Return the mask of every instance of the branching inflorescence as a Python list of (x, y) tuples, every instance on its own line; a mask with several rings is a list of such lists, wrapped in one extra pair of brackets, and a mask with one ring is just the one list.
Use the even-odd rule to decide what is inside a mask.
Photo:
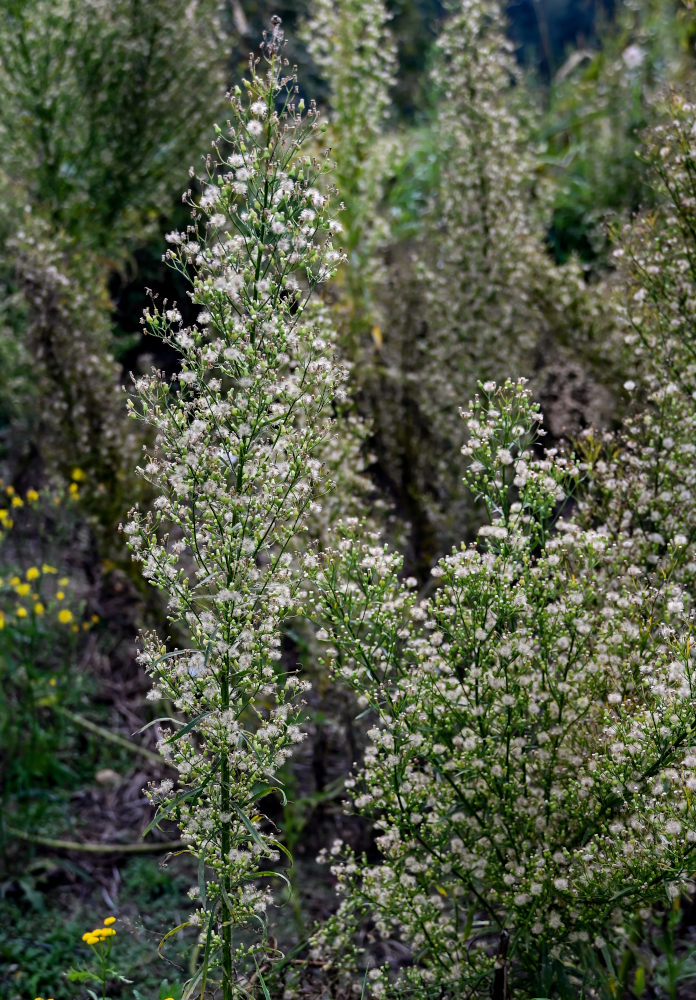
[(125, 530), (145, 576), (169, 596), (169, 621), (191, 633), (188, 648), (166, 653), (158, 636), (145, 636), (142, 660), (155, 679), (153, 696), (170, 698), (187, 723), (171, 722), (162, 730), (161, 750), (180, 772), (178, 790), (168, 781), (151, 791), (161, 816), (175, 818), (203, 870), (192, 921), (200, 924), (207, 959), (197, 978), (205, 981), (206, 969), (221, 965), (223, 997), (248, 995), (270, 948), (262, 935), (250, 933), (273, 898), (267, 884), (279, 867), (279, 844), (258, 803), (268, 794), (284, 795), (277, 774), (303, 735), (298, 724), (304, 683), (291, 656), (281, 650), (282, 624), (299, 613), (306, 597), (302, 582), (315, 558), (303, 541), (307, 527), (330, 483), (317, 454), (332, 435), (332, 402), (341, 397), (345, 374), (333, 361), (329, 326), (317, 327), (305, 307), (312, 290), (332, 273), (342, 257), (331, 241), (338, 227), (329, 216), (330, 198), (317, 187), (330, 162), (302, 152), (320, 125), (313, 103), (306, 111), (282, 52), (282, 34), (277, 17), (243, 87), (231, 93), (230, 122), (218, 128), (189, 231), (169, 234), (168, 262), (190, 280), (192, 302), (200, 308), (197, 324), (185, 328), (176, 307), (153, 310), (146, 316), (148, 327), (179, 350), (182, 368), (175, 385), (154, 374), (137, 381), (139, 415), (153, 425), (157, 444), (142, 472), (158, 494), (152, 514), (134, 513)]

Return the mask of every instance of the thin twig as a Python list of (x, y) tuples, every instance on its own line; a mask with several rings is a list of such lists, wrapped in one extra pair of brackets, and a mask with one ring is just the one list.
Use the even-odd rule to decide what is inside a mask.
[(78, 851), (83, 853), (100, 854), (114, 853), (129, 854), (136, 854), (162, 852), (178, 850), (187, 847), (187, 842), (182, 840), (163, 842), (154, 842), (130, 844), (110, 843), (78, 842), (51, 838), (19, 830), (6, 823), (4, 828), (13, 836), (23, 840), (60, 850)]
[(119, 746), (142, 756), (154, 763), (170, 767), (173, 766), (157, 753), (145, 747), (141, 746), (86, 719), (59, 705), (50, 705), (53, 711), (67, 718), (75, 724), (87, 731)]

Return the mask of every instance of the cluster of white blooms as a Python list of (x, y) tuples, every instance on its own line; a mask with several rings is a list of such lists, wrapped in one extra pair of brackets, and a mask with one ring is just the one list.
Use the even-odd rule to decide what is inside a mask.
[(390, 91), (394, 83), (395, 47), (387, 26), (390, 15), (383, 0), (316, 0), (311, 6), (311, 15), (304, 29), (309, 51), (328, 85), (330, 106), (330, 143), (336, 163), (336, 179), (343, 203), (341, 218), (343, 229), (342, 242), (347, 254), (346, 269), (350, 314), (348, 326), (354, 334), (365, 333), (362, 328), (368, 319), (374, 319), (371, 294), (380, 272), (378, 253), (385, 241), (387, 223), (381, 212), (385, 181), (389, 171), (393, 143), (385, 134), (384, 126), (390, 109)]
[(342, 395), (346, 372), (334, 362), (326, 317), (305, 308), (312, 289), (330, 275), (342, 258), (331, 240), (336, 227), (329, 214), (330, 195), (319, 190), (329, 160), (304, 153), (319, 127), (316, 109), (298, 98), (296, 81), (283, 56), (278, 18), (259, 58), (251, 58), (249, 78), (230, 95), (230, 121), (218, 128), (189, 231), (169, 236), (168, 262), (190, 280), (192, 301), (200, 310), (197, 325), (183, 326), (178, 311), (165, 306), (146, 315), (148, 327), (179, 351), (182, 371), (171, 385), (157, 374), (139, 379), (135, 412), (154, 427), (155, 445), (141, 471), (158, 496), (151, 512), (134, 512), (124, 531), (145, 576), (168, 597), (169, 620), (190, 634), (189, 647), (167, 653), (156, 635), (145, 636), (142, 660), (154, 679), (153, 697), (169, 698), (188, 721), (163, 728), (160, 749), (179, 771), (178, 788), (160, 786), (153, 794), (161, 816), (173, 817), (207, 873), (194, 922), (201, 923), (207, 965), (220, 964), (224, 1000), (244, 993), (256, 959), (267, 948), (264, 937), (250, 932), (272, 898), (267, 883), (277, 868), (279, 846), (260, 800), (270, 794), (283, 795), (278, 773), (302, 737), (299, 721), (305, 684), (291, 655), (280, 647), (284, 622), (301, 612), (305, 566), (316, 561), (302, 540), (329, 484), (320, 456), (333, 432), (332, 403)]
[(401, 559), (348, 521), (316, 572), (318, 609), (331, 670), (354, 689), (375, 719), (364, 760), (351, 781), (354, 808), (373, 819), (381, 861), (371, 864), (337, 843), (329, 856), (344, 900), (335, 918), (316, 936), (315, 949), (341, 966), (343, 946), (356, 921), (368, 914), (383, 937), (399, 936), (412, 949), (414, 965), (396, 977), (385, 967), (373, 986), (374, 995), (402, 996), (408, 984), (415, 996), (489, 996), (499, 935), (509, 934), (508, 961), (521, 992), (537, 997), (544, 959), (562, 964), (581, 992), (580, 955), (610, 938), (626, 913), (689, 885), (696, 839), (696, 742), (693, 719), (696, 679), (693, 646), (678, 633), (681, 605), (655, 623), (650, 591), (638, 574), (617, 572), (612, 534), (603, 528), (584, 528), (564, 513), (584, 474), (575, 458), (538, 450), (539, 412), (523, 382), (485, 385), (464, 416), (469, 430), (467, 482), (490, 514), (477, 543), (454, 550), (432, 570), (438, 588), (428, 599), (418, 598), (413, 581), (400, 579)]

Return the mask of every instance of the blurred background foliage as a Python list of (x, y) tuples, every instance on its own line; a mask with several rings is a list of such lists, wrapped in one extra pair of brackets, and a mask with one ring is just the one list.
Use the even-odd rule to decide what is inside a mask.
[[(351, 118), (369, 123), (372, 107), (359, 107), (360, 87), (340, 110), (340, 79), (331, 71), (332, 41), (327, 40), (327, 58), (312, 59), (312, 4), (298, 0), (0, 0), (0, 488), (6, 498), (68, 496), (71, 506), (47, 506), (34, 529), (27, 517), (0, 541), (1, 674), (7, 696), (0, 703), (0, 732), (13, 747), (32, 742), (25, 766), (18, 751), (2, 787), (0, 914), (15, 930), (0, 951), (9, 972), (0, 974), (0, 995), (12, 1000), (59, 986), (52, 948), (32, 939), (33, 918), (49, 921), (49, 894), (64, 904), (68, 896), (77, 940), (83, 909), (124, 898), (126, 911), (182, 908), (167, 877), (144, 886), (136, 862), (87, 865), (79, 853), (59, 852), (60, 863), (46, 864), (39, 841), (42, 826), (89, 842), (107, 798), (112, 834), (136, 839), (148, 820), (139, 790), (153, 772), (133, 769), (155, 738), (151, 729), (133, 751), (131, 734), (145, 722), (144, 685), (134, 664), (134, 636), (153, 610), (125, 555), (117, 527), (135, 501), (148, 502), (133, 472), (146, 439), (126, 420), (123, 384), (152, 363), (174, 375), (177, 359), (141, 331), (140, 319), (151, 295), (178, 303), (187, 321), (194, 318), (175, 273), (161, 265), (167, 231), (186, 227), (188, 215), (181, 202), (190, 166), (205, 154), (214, 121), (225, 121), (225, 89), (240, 77), (272, 13), (283, 16), (289, 62), (299, 64), (302, 93), (316, 99), (344, 140), (341, 169), (352, 266), (325, 295), (338, 320), (360, 408), (372, 425), (371, 455), (366, 457), (375, 491), (396, 514), (388, 529), (406, 543), (409, 566), (424, 579), (438, 554), (470, 532), (476, 513), (455, 504), (456, 463), (442, 471), (442, 449), (453, 446), (454, 431), (431, 418), (424, 372), (439, 367), (462, 405), (484, 369), (485, 353), (512, 356), (498, 336), (523, 321), (532, 343), (525, 355), (554, 440), (614, 420), (625, 374), (608, 311), (615, 281), (610, 252), (621, 222), (654, 200), (639, 153), (642, 130), (659, 120), (668, 88), (694, 93), (696, 12), (695, 0), (508, 0), (504, 6), (513, 70), (507, 87), (487, 96), (487, 141), (478, 179), (492, 180), (490, 204), (501, 204), (505, 179), (486, 173), (507, 139), (494, 125), (498, 111), (512, 117), (526, 158), (512, 191), (524, 223), (513, 251), (505, 319), (494, 329), (481, 299), (477, 301), (478, 360), (473, 364), (465, 342), (442, 343), (424, 307), (423, 270), (447, 250), (442, 187), (452, 148), (437, 129), (458, 127), (442, 111), (444, 83), (436, 45), (455, 0), (390, 0), (388, 25), (396, 52), (395, 81), (369, 143), (349, 145)], [(71, 580), (76, 633), (40, 616), (17, 621), (16, 588), (41, 561), (59, 567)], [(440, 332), (469, 306), (449, 270), (450, 290), (439, 292)], [(461, 241), (462, 273), (482, 273), (473, 240)], [(44, 635), (44, 653), (26, 666), (22, 651)], [(71, 948), (61, 923), (54, 933), (61, 961)], [(673, 953), (682, 955), (678, 919), (669, 922)], [(47, 524), (53, 536), (49, 555), (40, 551)], [(17, 958), (36, 952), (32, 973)], [(322, 790), (299, 788), (302, 803)]]

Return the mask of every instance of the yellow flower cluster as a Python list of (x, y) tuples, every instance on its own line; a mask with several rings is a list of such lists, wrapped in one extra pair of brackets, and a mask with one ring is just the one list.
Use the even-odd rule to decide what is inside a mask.
[[(19, 598), (30, 599), (24, 603), (18, 603), (14, 610), (14, 617), (20, 620), (28, 619), (31, 610), (36, 618), (46, 614), (47, 605), (39, 592), (41, 577), (52, 574), (57, 574), (58, 569), (44, 562), (41, 567), (31, 566), (26, 570), (24, 579), (15, 574), (6, 580), (0, 577), (0, 588), (7, 586), (11, 588)], [(56, 609), (52, 598), (48, 610), (52, 609), (59, 624), (71, 627), (72, 632), (88, 631), (100, 621), (99, 616), (94, 614), (80, 625), (75, 619), (75, 613), (65, 606)], [(62, 588), (67, 588), (70, 582), (68, 577), (60, 577), (57, 582), (59, 589), (54, 593), (55, 601), (62, 602), (66, 599), (66, 591)], [(8, 611), (0, 609), (0, 630), (4, 629), (12, 617)]]
[[(33, 488), (29, 488), (23, 498), (16, 491), (12, 485), (7, 485), (4, 490), (7, 497), (9, 507), (0, 507), (0, 533), (11, 529), (14, 523), (11, 517), (11, 510), (21, 508), (26, 505), (30, 506), (38, 502), (41, 496), (40, 492)], [(68, 487), (69, 498), (76, 500), (80, 498), (79, 488), (86, 478), (85, 472), (80, 467), (74, 467), (71, 473), (71, 481)], [(62, 501), (61, 493), (53, 493), (52, 498), (53, 506), (59, 506)], [(0, 478), (0, 489), (3, 484)]]
[[(15, 489), (11, 485), (4, 488), (8, 499), (9, 507), (0, 507), (0, 532), (4, 531), (8, 531), (12, 528), (14, 523), (11, 516), (11, 509), (17, 509), (25, 506), (25, 504), (32, 505), (38, 501), (40, 495), (38, 491), (32, 488), (28, 489), (24, 499), (16, 493)], [(0, 479), (0, 486), (3, 484)]]
[(72, 480), (68, 489), (70, 497), (76, 500), (80, 498), (79, 488), (79, 484), (85, 480), (85, 472), (81, 469), (76, 467), (72, 471), (71, 478)]
[(112, 916), (105, 918), (103, 927), (99, 927), (82, 935), (82, 940), (90, 946), (95, 946), (108, 939), (115, 936), (116, 932), (112, 926), (115, 922), (116, 918)]
[[(55, 574), (59, 571), (48, 563), (43, 563), (40, 568), (36, 566), (29, 567), (26, 571), (24, 580), (16, 574), (7, 580), (7, 585), (12, 588), (19, 598), (30, 598), (31, 608), (35, 616), (40, 617), (46, 612), (46, 606), (40, 594), (34, 589), (39, 587), (38, 581), (44, 576)], [(62, 624), (70, 624), (74, 621), (72, 612), (62, 607), (57, 614), (57, 619)], [(23, 604), (18, 604), (15, 609), (15, 614), (18, 619), (27, 619), (30, 609)], [(0, 630), (6, 626), (6, 612), (0, 609)], [(63, 600), (65, 596), (64, 591), (58, 591), (55, 596), (58, 601)], [(66, 576), (59, 580), (59, 585), (64, 586), (70, 582)], [(0, 576), (0, 588), (5, 585), (5, 581)], [(2, 527), (2, 514), (0, 510), (0, 531)]]

